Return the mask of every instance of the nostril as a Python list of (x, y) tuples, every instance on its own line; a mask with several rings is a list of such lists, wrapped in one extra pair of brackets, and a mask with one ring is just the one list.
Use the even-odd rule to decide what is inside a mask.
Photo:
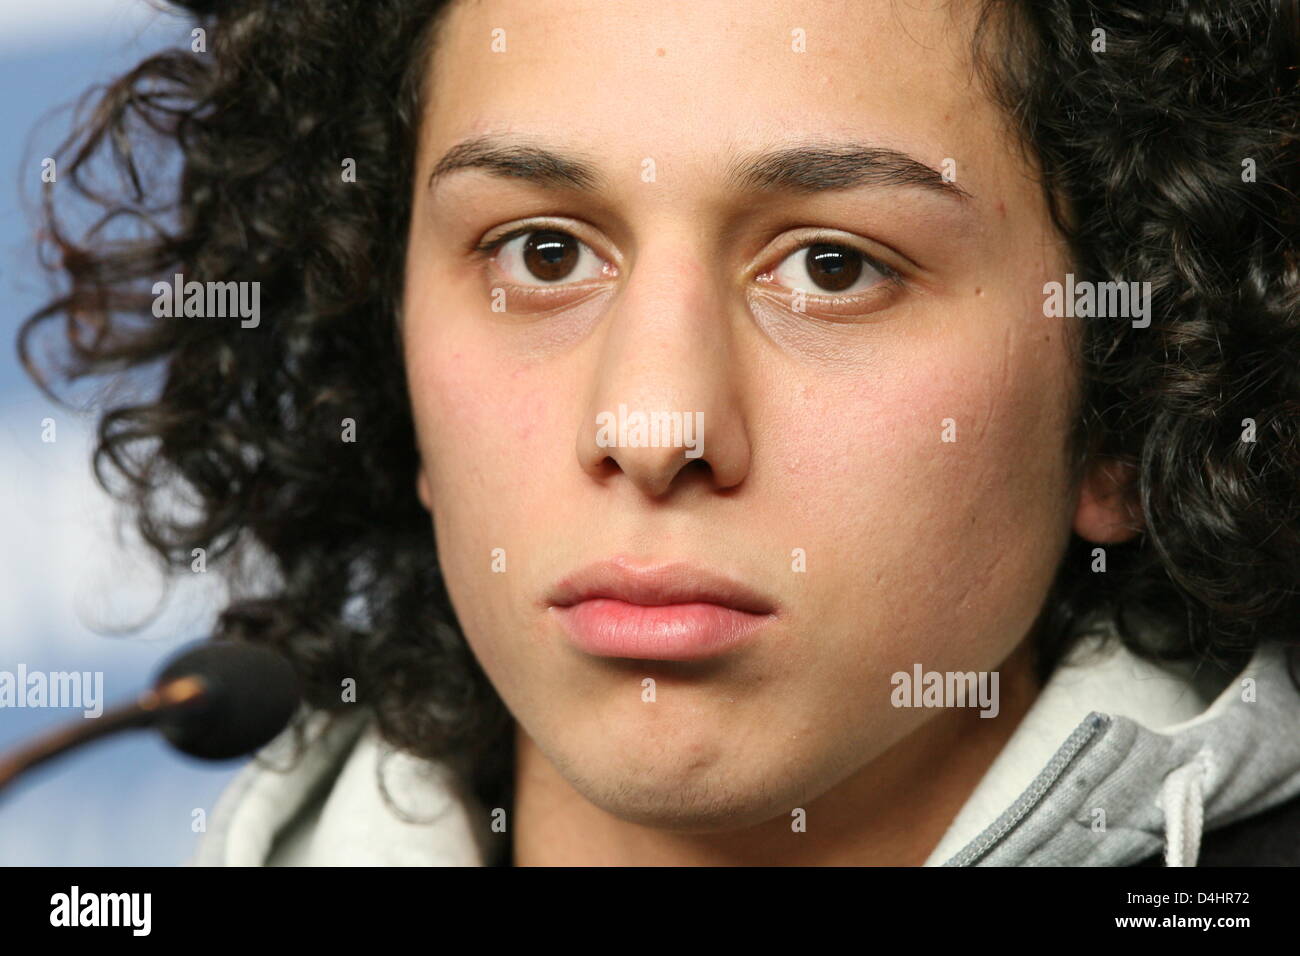
[(701, 458), (697, 459), (691, 459), (683, 469), (683, 472), (700, 471), (706, 476), (711, 478), (713, 473), (712, 466), (704, 459)]

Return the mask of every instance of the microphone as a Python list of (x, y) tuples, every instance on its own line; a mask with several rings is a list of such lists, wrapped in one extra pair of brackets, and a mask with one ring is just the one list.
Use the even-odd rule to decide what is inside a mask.
[(128, 729), (155, 727), (176, 749), (195, 757), (214, 760), (230, 759), (260, 749), (286, 727), (299, 705), (300, 690), (296, 672), (282, 656), (266, 647), (230, 641), (205, 641), (179, 654), (160, 673), (153, 687), (131, 702), (105, 712), (97, 719), (69, 724), (0, 759), (0, 792), (30, 769), (86, 743)]

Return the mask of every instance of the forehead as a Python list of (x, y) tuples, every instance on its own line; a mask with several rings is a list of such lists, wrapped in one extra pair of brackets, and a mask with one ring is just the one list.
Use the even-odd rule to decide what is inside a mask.
[(501, 132), (530, 134), (595, 155), (615, 167), (651, 158), (689, 175), (718, 169), (739, 153), (798, 140), (855, 141), (899, 150), (937, 168), (950, 159), (969, 185), (1014, 165), (1002, 115), (974, 76), (970, 58), (976, 4), (922, 0), (711, 0), (705, 3), (668, 0), (455, 0), (443, 25), (430, 68), (422, 140), (426, 151), (436, 156), (468, 137)]

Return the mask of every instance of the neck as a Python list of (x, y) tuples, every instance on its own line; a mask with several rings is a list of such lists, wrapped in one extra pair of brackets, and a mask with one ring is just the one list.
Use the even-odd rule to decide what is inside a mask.
[(795, 832), (787, 815), (741, 830), (713, 833), (680, 833), (627, 822), (590, 803), (563, 778), (521, 727), (516, 726), (515, 801), (513, 823), (515, 865), (880, 865), (915, 866), (923, 863), (1033, 702), (1038, 692), (1027, 643), (1009, 657), (1000, 670), (1000, 711), (995, 718), (982, 718), (972, 709), (943, 709), (918, 729), (805, 806), (807, 831)]

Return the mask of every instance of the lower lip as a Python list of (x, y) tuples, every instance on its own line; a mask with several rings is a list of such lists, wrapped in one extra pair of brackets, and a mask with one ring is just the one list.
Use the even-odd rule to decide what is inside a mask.
[(771, 615), (750, 613), (711, 603), (697, 602), (657, 606), (644, 606), (606, 598), (598, 598), (555, 609), (570, 639), (580, 650), (596, 656), (668, 661), (689, 661), (714, 657), (743, 645), (771, 620)]

